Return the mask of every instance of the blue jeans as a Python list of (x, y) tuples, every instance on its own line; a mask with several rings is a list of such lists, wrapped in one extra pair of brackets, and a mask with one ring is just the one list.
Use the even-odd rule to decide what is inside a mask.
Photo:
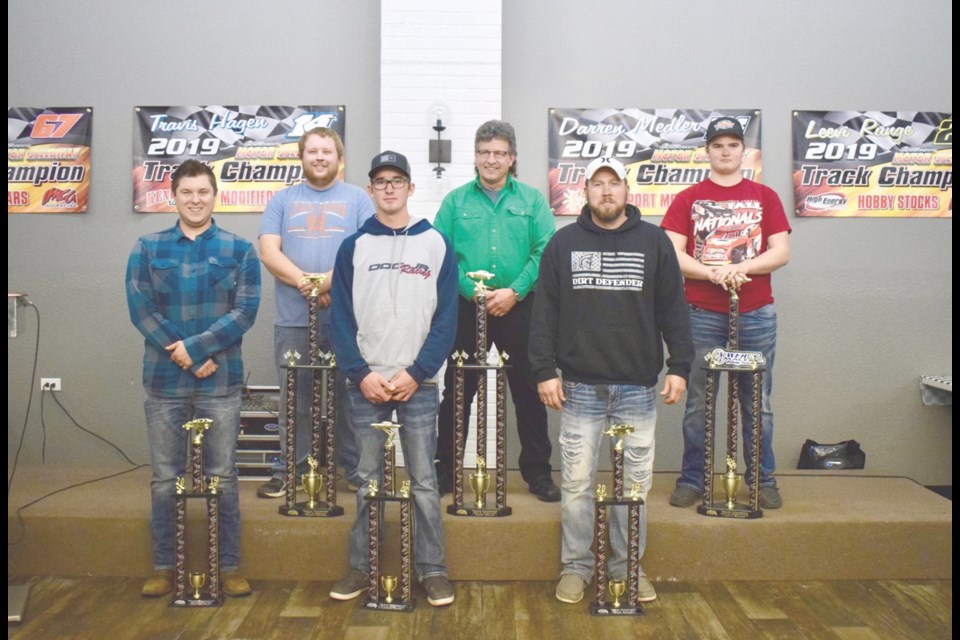
[(383, 470), (385, 435), (383, 431), (370, 427), (372, 423), (390, 420), (395, 409), (401, 427), (397, 431), (402, 449), (407, 472), (410, 477), (414, 509), (414, 565), (420, 580), (430, 576), (447, 574), (444, 557), (444, 537), (434, 461), (436, 445), (436, 421), (438, 406), (438, 390), (435, 384), (422, 384), (409, 401), (372, 404), (363, 395), (358, 385), (347, 382), (347, 401), (350, 423), (354, 430), (360, 453), (358, 473), (360, 490), (356, 492), (357, 518), (351, 530), (349, 544), (349, 562), (352, 567), (364, 572), (369, 571), (369, 502), (364, 498), (368, 484), (375, 479), (383, 488)]
[[(687, 401), (683, 423), (684, 450), (680, 477), (676, 483), (702, 492), (704, 476), (705, 403), (706, 372), (702, 367), (706, 353), (714, 348), (727, 345), (728, 333), (728, 314), (709, 311), (690, 305), (691, 329), (696, 352), (687, 393)], [(739, 351), (761, 351), (766, 359), (767, 370), (763, 374), (761, 392), (761, 425), (760, 486), (776, 487), (774, 454), (772, 446), (773, 428), (773, 415), (770, 400), (772, 388), (772, 375), (776, 346), (776, 313), (773, 305), (768, 305), (741, 315), (739, 322)], [(752, 374), (740, 374), (739, 399), (742, 431), (741, 448), (745, 461), (753, 458), (753, 448), (750, 434), (754, 423)], [(718, 419), (713, 440), (721, 446), (725, 446), (724, 425)], [(717, 416), (724, 416), (725, 399), (717, 397)], [(748, 486), (753, 484), (752, 471), (748, 464), (746, 478)]]
[[(283, 355), (289, 351), (296, 351), (302, 356), (296, 365), (306, 365), (310, 363), (308, 344), (308, 327), (275, 326), (275, 360), (279, 374), (280, 398), (279, 425), (280, 451), (284, 451), (286, 439), (286, 379), (288, 359)], [(313, 376), (310, 370), (299, 370), (297, 374), (296, 436), (295, 453), (297, 478), (308, 471), (306, 459), (310, 452), (312, 421), (311, 413)], [(336, 384), (337, 395), (335, 429), (337, 457), (348, 482), (357, 485), (356, 469), (359, 457), (356, 441), (344, 415), (344, 403), (345, 387), (342, 373), (338, 370)], [(320, 351), (329, 352), (330, 325), (321, 320)], [(285, 480), (285, 465), (281, 454), (273, 463), (272, 477)]]
[[(559, 439), (562, 457), (561, 512), (562, 534), (561, 559), (563, 567), (560, 575), (573, 574), (590, 583), (594, 574), (594, 555), (591, 550), (594, 534), (595, 486), (599, 483), (607, 484), (608, 496), (612, 497), (613, 490), (612, 477), (597, 479), (596, 472), (603, 431), (615, 424), (631, 424), (635, 430), (624, 438), (624, 481), (625, 493), (629, 491), (633, 483), (639, 483), (644, 502), (652, 485), (656, 421), (655, 388), (630, 385), (593, 385), (564, 381), (563, 389), (566, 400), (562, 413)], [(627, 572), (627, 506), (613, 506), (609, 526), (611, 551), (608, 572), (612, 579), (623, 579)], [(647, 509), (643, 505), (640, 509), (640, 556), (645, 552)]]
[(202, 418), (211, 419), (214, 424), (204, 433), (203, 446), (204, 474), (208, 477), (219, 476), (222, 495), (220, 499), (220, 563), (223, 571), (231, 571), (239, 568), (240, 516), (236, 463), (236, 450), (240, 424), (240, 390), (225, 396), (196, 396), (172, 398), (147, 393), (145, 411), (152, 469), (151, 488), (152, 508), (151, 529), (154, 569), (173, 569), (175, 565), (175, 485), (176, 477), (185, 475), (189, 434), (181, 426), (194, 419)]

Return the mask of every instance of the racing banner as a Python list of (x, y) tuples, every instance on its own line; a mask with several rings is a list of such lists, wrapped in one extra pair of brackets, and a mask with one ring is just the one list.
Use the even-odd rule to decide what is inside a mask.
[(50, 108), (21, 108), (8, 108), (8, 213), (82, 213), (87, 211), (90, 182), (92, 127), (92, 107)]
[(710, 169), (704, 142), (707, 127), (714, 118), (725, 115), (737, 118), (744, 125), (746, 149), (741, 169), (746, 177), (759, 181), (761, 174), (760, 134), (761, 130), (760, 111), (756, 109), (727, 110), (612, 108), (585, 109), (551, 108), (548, 113), (550, 206), (555, 215), (579, 215), (585, 200), (583, 194), (586, 167), (594, 158), (608, 156), (616, 157), (627, 167), (629, 188), (628, 202), (639, 207), (644, 215), (663, 216), (677, 193), (709, 176)]
[(298, 141), (303, 133), (316, 127), (333, 128), (343, 139), (345, 128), (345, 106), (253, 106), (185, 106), (139, 107), (135, 108), (133, 163), (133, 209), (139, 212), (175, 212), (171, 189), (171, 174), (183, 160), (194, 159), (210, 165), (217, 178), (219, 190), (214, 212), (262, 212), (273, 193), (302, 180), (302, 167), (298, 155)]
[(855, 217), (952, 217), (952, 114), (931, 112), (830, 111), (793, 111), (793, 118), (795, 211), (798, 216)]

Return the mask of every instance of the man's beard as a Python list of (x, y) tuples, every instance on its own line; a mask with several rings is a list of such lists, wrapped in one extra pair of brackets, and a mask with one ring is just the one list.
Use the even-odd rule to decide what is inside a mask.
[[(613, 202), (608, 205), (601, 205), (597, 206), (591, 205), (587, 205), (592, 214), (598, 219), (604, 222), (610, 222), (616, 220), (625, 212), (625, 204), (618, 209), (612, 210), (608, 207), (613, 206)], [(602, 207), (607, 206), (606, 210), (602, 209)]]

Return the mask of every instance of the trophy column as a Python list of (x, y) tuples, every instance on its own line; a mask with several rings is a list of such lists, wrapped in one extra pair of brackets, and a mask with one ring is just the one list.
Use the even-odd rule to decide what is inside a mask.
[[(307, 274), (301, 279), (301, 283), (310, 283), (313, 287), (309, 295), (308, 365), (296, 365), (301, 355), (295, 351), (289, 351), (283, 355), (287, 359), (286, 396), (286, 440), (284, 444), (285, 476), (285, 501), (279, 508), (280, 514), (295, 517), (333, 517), (344, 515), (343, 507), (336, 504), (337, 492), (336, 486), (335, 425), (336, 365), (334, 355), (319, 351), (319, 287), (324, 281), (324, 274)], [(306, 502), (296, 502), (296, 420), (297, 372), (303, 368), (312, 372), (311, 407), (311, 438), (308, 462), (310, 469), (302, 478), (307, 498)], [(317, 500), (317, 495), (326, 484), (326, 501)], [(317, 472), (322, 451), (325, 477)]]
[[(412, 546), (413, 525), (412, 500), (409, 481), (403, 481), (398, 496), (396, 492), (394, 430), (401, 428), (400, 424), (392, 422), (381, 422), (370, 425), (387, 433), (384, 451), (384, 481), (382, 491), (375, 480), (370, 482), (364, 499), (369, 503), (369, 578), (368, 595), (362, 604), (363, 608), (389, 611), (412, 612), (415, 606), (412, 594), (413, 575)], [(381, 574), (381, 561), (382, 539), (381, 531), (382, 513), (388, 503), (400, 503), (400, 575)]]
[[(513, 510), (506, 505), (506, 409), (506, 362), (509, 358), (508, 354), (501, 352), (496, 365), (488, 365), (487, 316), (485, 302), (488, 289), (484, 282), (494, 276), (485, 270), (466, 274), (476, 282), (476, 365), (463, 364), (469, 355), (461, 350), (453, 353), (456, 363), (454, 397), (454, 417), (453, 504), (446, 507), (449, 514), (460, 516), (495, 517), (510, 516)], [(476, 472), (470, 475), (469, 482), (474, 495), (473, 505), (464, 505), (464, 457), (466, 433), (464, 380), (467, 370), (477, 377), (477, 416), (476, 451), (477, 465)], [(490, 475), (486, 470), (487, 396), (487, 373), (494, 369), (496, 382), (495, 397), (496, 412), (495, 437), (496, 448), (494, 473), (495, 477), (495, 504), (492, 508), (486, 504), (486, 492), (490, 484)]]
[[(726, 350), (719, 346), (708, 353), (702, 366), (706, 371), (704, 459), (704, 489), (702, 503), (696, 510), (702, 515), (717, 517), (749, 519), (761, 518), (763, 513), (759, 506), (761, 404), (762, 372), (766, 370), (764, 357), (761, 352), (739, 351), (739, 297), (736, 290), (731, 288), (728, 327), (728, 346)], [(742, 483), (742, 477), (737, 471), (740, 375), (747, 372), (752, 373), (753, 407), (754, 420), (750, 435), (753, 452), (751, 459), (745, 460), (755, 484), (751, 488), (748, 505), (737, 503), (736, 498)], [(723, 499), (719, 502), (714, 500), (714, 478), (716, 399), (720, 372), (728, 372), (726, 455), (726, 473), (720, 476)]]
[[(595, 494), (595, 598), (588, 608), (591, 614), (603, 616), (636, 616), (645, 614), (644, 608), (638, 600), (640, 561), (640, 508), (644, 503), (640, 495), (639, 483), (632, 484), (630, 495), (624, 498), (624, 465), (623, 438), (634, 430), (633, 425), (619, 424), (610, 427), (604, 434), (618, 439), (613, 446), (613, 480), (614, 494), (612, 499), (608, 499), (606, 485), (598, 484)], [(626, 507), (628, 514), (627, 559), (627, 575), (625, 580), (609, 580), (607, 567), (609, 539), (608, 522), (608, 511), (609, 507)], [(612, 599), (608, 601), (605, 594), (609, 590)]]
[[(203, 436), (205, 431), (213, 426), (210, 419), (197, 419), (184, 424), (183, 428), (190, 432), (191, 454), (191, 491), (186, 491), (186, 477), (177, 477), (175, 503), (175, 549), (174, 594), (169, 606), (182, 607), (197, 607), (220, 606), (223, 601), (220, 576), (219, 526), (220, 522), (220, 501), (219, 476), (211, 477), (209, 484), (205, 486), (203, 471)], [(208, 553), (206, 572), (187, 572), (187, 502), (191, 499), (204, 499), (206, 503)]]

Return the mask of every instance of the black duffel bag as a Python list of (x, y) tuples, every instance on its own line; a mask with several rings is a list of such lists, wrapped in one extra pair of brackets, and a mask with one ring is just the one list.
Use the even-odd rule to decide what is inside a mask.
[(797, 469), (826, 469), (830, 470), (843, 469), (863, 469), (865, 465), (865, 454), (856, 440), (847, 440), (834, 444), (820, 444), (808, 438), (802, 446)]

